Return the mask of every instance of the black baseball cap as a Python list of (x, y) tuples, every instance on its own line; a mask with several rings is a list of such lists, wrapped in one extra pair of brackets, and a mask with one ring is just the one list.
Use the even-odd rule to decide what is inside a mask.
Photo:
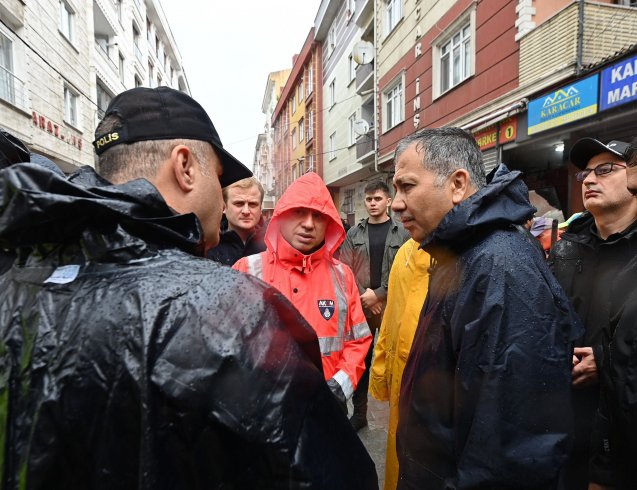
[(121, 125), (109, 133), (96, 134), (93, 144), (98, 155), (118, 144), (129, 144), (135, 142), (153, 140), (190, 139), (209, 142), (214, 148), (223, 166), (223, 174), (220, 178), (221, 187), (225, 187), (239, 180), (252, 176), (252, 172), (239, 161), (224, 149), (218, 134), (212, 122), (202, 106), (188, 95), (184, 93), (165, 86), (154, 88), (139, 87), (119, 93), (110, 103), (105, 112), (105, 116), (114, 115), (120, 119)]
[(625, 159), (624, 154), (630, 145), (628, 143), (616, 140), (612, 140), (606, 145), (593, 138), (582, 138), (576, 142), (570, 151), (570, 161), (576, 166), (581, 169), (585, 169), (590, 159), (601, 153), (608, 152), (615, 155), (620, 158)]

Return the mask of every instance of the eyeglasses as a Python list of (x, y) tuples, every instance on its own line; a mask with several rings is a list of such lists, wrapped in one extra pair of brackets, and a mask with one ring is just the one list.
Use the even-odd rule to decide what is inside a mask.
[(576, 173), (575, 176), (578, 182), (583, 182), (591, 172), (594, 172), (596, 176), (606, 175), (611, 173), (615, 167), (620, 168), (626, 168), (626, 165), (621, 164), (613, 162), (607, 162), (599, 165), (593, 169), (585, 169)]

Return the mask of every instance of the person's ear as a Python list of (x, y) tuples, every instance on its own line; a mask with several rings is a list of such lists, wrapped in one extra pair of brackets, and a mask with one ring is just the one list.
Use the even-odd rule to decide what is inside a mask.
[(194, 157), (192, 153), (186, 145), (178, 145), (173, 148), (170, 156), (171, 168), (175, 181), (181, 190), (186, 193), (191, 191), (194, 189), (196, 176), (195, 171), (196, 165)]
[(458, 169), (452, 173), (448, 180), (449, 187), (450, 187), (452, 202), (454, 206), (458, 204), (466, 198), (471, 187), (469, 174), (466, 169)]

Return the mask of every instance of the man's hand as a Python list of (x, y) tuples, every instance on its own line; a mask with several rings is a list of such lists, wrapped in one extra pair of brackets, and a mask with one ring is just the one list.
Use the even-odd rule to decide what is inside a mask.
[(367, 288), (363, 294), (361, 294), (361, 303), (363, 304), (363, 308), (367, 308), (368, 310), (372, 310), (373, 313), (375, 313), (372, 307), (379, 304), (382, 309), (382, 301), (378, 299), (378, 297), (374, 291), (368, 288)]
[[(574, 360), (572, 372), (572, 383), (574, 387), (585, 387), (590, 386), (598, 382), (598, 374), (592, 347), (576, 347), (574, 350)], [(579, 362), (574, 362), (576, 358)]]

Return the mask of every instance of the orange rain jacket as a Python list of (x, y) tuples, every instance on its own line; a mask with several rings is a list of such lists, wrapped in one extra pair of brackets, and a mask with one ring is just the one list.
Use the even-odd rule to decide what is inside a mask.
[[(307, 173), (292, 183), (277, 204), (265, 235), (267, 251), (239, 259), (233, 268), (256, 276), (275, 287), (289, 299), (314, 329), (318, 337), (325, 379), (333, 378), (341, 388), (346, 399), (351, 396), (365, 368), (364, 360), (370, 346), (372, 339), (362, 308), (353, 272), (350, 268), (332, 256), (344, 240), (345, 233), (341, 220), (326, 186), (316, 173)], [(280, 233), (280, 216), (287, 211), (296, 208), (306, 208), (317, 211), (328, 217), (324, 246), (310, 255), (305, 255), (290, 246)]]

